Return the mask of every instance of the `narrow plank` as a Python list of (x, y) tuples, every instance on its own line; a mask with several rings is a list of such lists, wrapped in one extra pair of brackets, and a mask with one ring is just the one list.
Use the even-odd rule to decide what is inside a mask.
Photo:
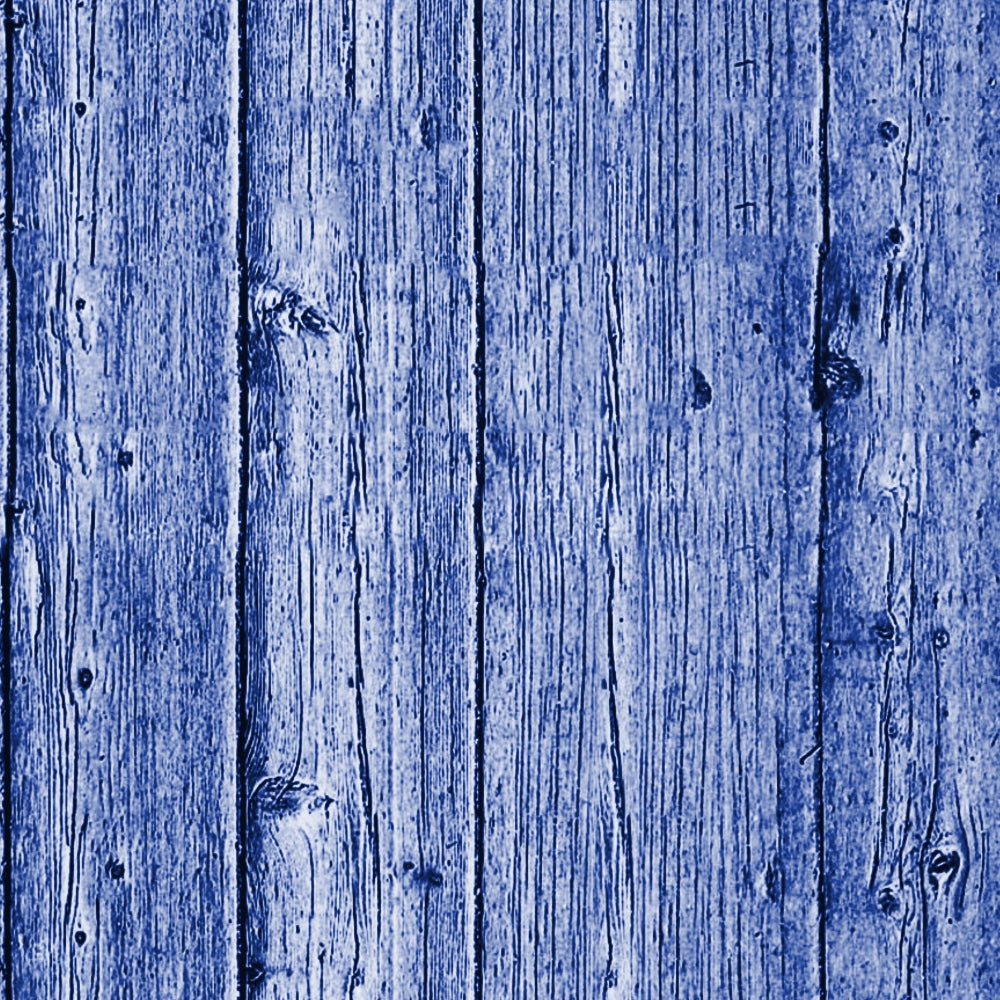
[(597, 93), (593, 10), (512, 2), (484, 8), (484, 230), (487, 420), (485, 456), (484, 784), (485, 788), (483, 996), (590, 996), (607, 989), (607, 941), (621, 939), (621, 914), (613, 883), (620, 849), (613, 791), (607, 768), (608, 727), (605, 655), (608, 589), (606, 558), (601, 542), (602, 479), (608, 458), (598, 416), (605, 395), (606, 348), (593, 332), (602, 329), (602, 263), (583, 251), (594, 229), (587, 208), (600, 197), (600, 178), (591, 155), (594, 131), (601, 125), (591, 109)]
[(246, 979), (257, 997), (455, 995), (469, 981), (467, 873), (471, 855), (469, 684), (474, 653), (472, 498), (474, 449), (473, 332), (468, 194), (469, 148), (465, 11), (460, 5), (364, 2), (332, 7), (303, 0), (248, 4), (248, 254), (250, 269), (249, 499), (247, 520), (248, 734), (245, 793), (248, 807)]
[(997, 378), (996, 360), (998, 196), (996, 158), (997, 13), (971, 3), (830, 4), (830, 251), (824, 284), (822, 330), (832, 391), (828, 409), (823, 648), (830, 994), (834, 995), (980, 998), (994, 995), (1000, 971), (994, 940), (1000, 903), (992, 845), (998, 821), (997, 689), (994, 624), (1000, 611), (995, 489)]
[(8, 3), (12, 138), (8, 178), (9, 265), (17, 279), (7, 336), (16, 336), (16, 482), (8, 484), (15, 504), (9, 521), (11, 606), (9, 663), (11, 886), (9, 996), (38, 998), (221, 997), (234, 995), (235, 677), (234, 590), (237, 439), (235, 211), (235, 23), (230, 3), (89, 5), (39, 1), (18, 12)]
[(813, 285), (820, 228), (814, 116), (820, 88), (815, 51), (818, 11), (790, 4), (511, 3), (487, 9), (487, 260), (489, 411), (488, 452), (488, 747), (487, 995), (801, 997), (821, 990), (813, 668), (820, 483), (819, 422), (811, 407)]

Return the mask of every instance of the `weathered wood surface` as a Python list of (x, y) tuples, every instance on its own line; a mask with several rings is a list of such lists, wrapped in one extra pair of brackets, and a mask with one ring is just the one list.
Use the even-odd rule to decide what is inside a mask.
[(9, 847), (5, 989), (7, 998), (222, 997), (235, 981), (235, 485), (238, 454), (236, 340), (238, 278), (234, 242), (236, 68), (229, 43), (235, 24), (227, 4), (72, 4), (43, 0), (16, 11), (7, 4), (8, 55), (7, 268), (17, 284), (7, 327), (9, 388), (15, 387), (8, 492), (5, 646)]
[(996, 990), (997, 708), (995, 627), (1000, 605), (993, 481), (1000, 357), (996, 356), (998, 13), (967, 0), (776, 0), (351, 1), (8, 4), (5, 226), (8, 451), (3, 576), (4, 997), (490, 997), (991, 998)]
[(987, 997), (995, 994), (1000, 973), (996, 934), (1000, 903), (996, 874), (998, 687), (996, 629), (1000, 608), (996, 489), (997, 291), (1000, 268), (996, 242), (1000, 189), (997, 185), (997, 10), (961, 1), (886, 5), (833, 3), (830, 9), (830, 248), (823, 289), (822, 350), (851, 374), (828, 411), (823, 630), (825, 821), (827, 844), (829, 990), (830, 996)]
[(818, 162), (811, 127), (819, 86), (809, 48), (816, 36), (816, 14), (799, 6), (575, 4), (571, 7), (515, 3), (488, 9), (487, 142), (490, 441), (488, 781), (491, 792), (487, 921), (488, 996), (815, 996), (819, 972), (813, 763), (798, 760), (814, 743), (812, 703), (815, 575), (820, 473), (817, 426), (810, 401)]
[(248, 207), (251, 311), (247, 587), (249, 737), (244, 790), (248, 806), (246, 975), (256, 997), (449, 995), (469, 979), (467, 875), (471, 853), (469, 669), (475, 655), (471, 503), (474, 459), (472, 272), (469, 261), (467, 37), (462, 4), (360, 3), (344, 8), (286, 0), (249, 6)]

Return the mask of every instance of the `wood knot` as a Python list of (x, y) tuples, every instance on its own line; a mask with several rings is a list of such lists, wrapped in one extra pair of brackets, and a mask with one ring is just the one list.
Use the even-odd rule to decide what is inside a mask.
[(314, 812), (332, 803), (332, 799), (320, 793), (318, 786), (314, 784), (277, 777), (271, 777), (260, 780), (249, 797), (255, 808), (264, 813), (281, 818), (302, 812)]
[(890, 120), (883, 120), (878, 127), (879, 134), (883, 140), (887, 143), (893, 142), (898, 138), (900, 129), (896, 123)]
[(893, 647), (899, 640), (895, 624), (887, 613), (883, 613), (877, 617), (871, 628), (872, 635), (876, 642), (884, 651)]
[(856, 362), (848, 356), (835, 353), (828, 353), (819, 366), (817, 384), (815, 388), (815, 405), (819, 408), (835, 403), (851, 400), (860, 394), (863, 384), (863, 378)]
[(961, 860), (958, 850), (952, 849), (945, 850), (937, 849), (931, 852), (927, 865), (927, 877), (928, 883), (935, 894), (948, 887), (960, 868)]
[(692, 403), (695, 411), (703, 410), (711, 404), (712, 398), (712, 390), (710, 385), (703, 373), (697, 367), (691, 366), (692, 382)]
[(260, 327), (274, 336), (289, 336), (302, 331), (321, 336), (328, 335), (331, 331), (338, 332), (337, 324), (314, 306), (305, 303), (300, 295), (289, 287), (282, 290), (271, 287), (266, 287), (258, 290), (254, 297), (254, 306), (256, 318)]
[(900, 908), (900, 902), (898, 897), (893, 888), (889, 886), (885, 886), (879, 892), (877, 898), (877, 904), (882, 913), (888, 916), (895, 914)]

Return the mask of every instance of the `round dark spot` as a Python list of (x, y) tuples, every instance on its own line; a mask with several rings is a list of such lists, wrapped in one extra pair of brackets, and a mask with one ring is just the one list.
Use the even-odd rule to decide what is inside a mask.
[(979, 389), (974, 385), (969, 391), (969, 397), (972, 402), (976, 402), (981, 398), (981, 393)]
[(78, 671), (78, 683), (83, 690), (87, 690), (93, 682), (94, 678), (92, 671), (88, 668), (84, 667)]
[(693, 407), (696, 411), (704, 409), (708, 407), (712, 400), (712, 392), (711, 387), (704, 375), (698, 368), (692, 366), (691, 370), (693, 383)]
[(108, 867), (108, 873), (113, 880), (120, 880), (124, 878), (125, 872), (125, 866), (120, 862), (111, 862)]
[(887, 736), (891, 739), (895, 738), (898, 734), (898, 726), (894, 720), (890, 720), (887, 724), (886, 729)]
[(414, 869), (415, 865), (412, 861), (405, 861), (402, 866), (403, 870), (408, 872)]
[(752, 324), (752, 329), (755, 334), (759, 334), (763, 332), (763, 327), (758, 321)]
[(130, 450), (119, 449), (117, 456), (117, 462), (122, 468), (126, 469), (131, 467), (133, 463), (133, 454)]
[(80, 101), (74, 105), (74, 109), (77, 115), (82, 117), (86, 113), (87, 109), (87, 106), (84, 102)]
[(435, 869), (430, 869), (426, 872), (425, 879), (429, 886), (436, 887), (440, 887), (443, 883), (443, 875)]
[(83, 310), (86, 305), (86, 301), (82, 298), (77, 298), (74, 304), (75, 308), (78, 312)]
[(77, 930), (74, 935), (74, 939), (77, 945), (82, 945), (86, 943), (87, 937), (86, 933), (82, 930)]
[(891, 227), (888, 232), (888, 238), (893, 245), (900, 245), (903, 240), (903, 235), (901, 230), (897, 227)]
[(878, 128), (879, 134), (886, 142), (891, 142), (898, 138), (899, 134), (899, 128), (892, 120), (886, 120), (881, 122)]
[(943, 628), (939, 628), (933, 633), (932, 640), (933, 647), (938, 650), (946, 648), (949, 644), (950, 640), (949, 632)]

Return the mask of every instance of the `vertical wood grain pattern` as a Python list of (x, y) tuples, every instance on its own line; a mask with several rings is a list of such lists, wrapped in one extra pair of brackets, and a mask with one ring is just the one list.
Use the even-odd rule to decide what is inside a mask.
[(996, 517), (1000, 172), (997, 146), (1000, 13), (969, 0), (472, 0), (213, 0), (164, 4), (6, 0), (4, 312), (8, 370), (0, 412), (8, 429), (3, 566), (3, 957), (4, 998), (512, 997), (983, 998), (996, 994), (1000, 895), (995, 884), (1000, 566)]
[(828, 486), (823, 637), (830, 995), (980, 998), (994, 995), (1000, 974), (995, 847), (998, 781), (996, 631), (1000, 602), (996, 497), (998, 372), (997, 364), (998, 200), (996, 149), (998, 49), (996, 11), (962, 0), (941, 4), (914, 2), (883, 4), (831, 3), (830, 246), (821, 316), (828, 390)]
[(249, 4), (247, 154), (249, 174), (250, 352), (250, 488), (247, 531), (248, 710), (250, 726), (245, 795), (249, 805), (247, 985), (251, 996), (456, 996), (468, 982), (471, 727), (469, 687), (474, 650), (472, 501), (474, 446), (472, 269), (469, 224), (468, 29), (462, 4), (353, 2), (340, 5), (284, 0)]
[(234, 25), (229, 4), (71, 4), (40, 0), (24, 7), (6, 6), (11, 149), (7, 162), (8, 265), (17, 279), (8, 337), (16, 333), (16, 482), (9, 482), (10, 634), (11, 899), (8, 998), (226, 997), (234, 994), (234, 542), (237, 453), (235, 351), (237, 288), (235, 262)]
[(816, 55), (818, 10), (795, 4), (513, 3), (487, 6), (486, 136), (490, 407), (488, 573), (488, 995), (808, 997), (820, 991), (816, 720), (813, 680), (820, 470), (818, 423), (811, 406), (813, 289), (820, 229), (815, 115), (821, 86)]

